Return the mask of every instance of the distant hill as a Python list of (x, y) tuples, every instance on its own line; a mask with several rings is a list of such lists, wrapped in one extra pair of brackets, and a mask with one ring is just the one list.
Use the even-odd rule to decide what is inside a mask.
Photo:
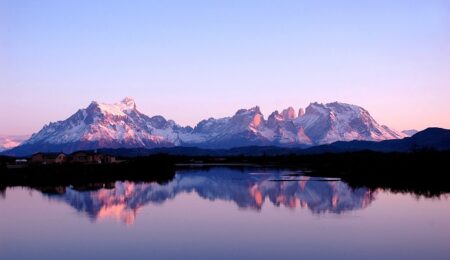
[(422, 131), (421, 131), (410, 137), (394, 140), (388, 140), (379, 142), (361, 141), (337, 142), (330, 144), (313, 147), (303, 150), (302, 153), (317, 153), (334, 152), (332, 153), (341, 152), (349, 152), (367, 150), (381, 152), (409, 152), (417, 150), (438, 150), (436, 151), (450, 150), (450, 130), (439, 128), (428, 128)]

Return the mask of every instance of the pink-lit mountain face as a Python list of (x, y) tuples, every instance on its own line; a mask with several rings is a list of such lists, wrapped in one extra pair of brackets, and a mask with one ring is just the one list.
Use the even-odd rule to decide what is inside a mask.
[(49, 124), (18, 147), (11, 151), (17, 154), (29, 154), (40, 151), (51, 152), (61, 151), (70, 152), (78, 150), (104, 148), (146, 148), (180, 146), (191, 146), (213, 148), (227, 148), (254, 145), (298, 146), (309, 146), (330, 143), (337, 141), (364, 140), (377, 141), (402, 138), (407, 136), (386, 126), (378, 124), (370, 115), (368, 111), (358, 106), (336, 102), (327, 104), (311, 103), (305, 110), (300, 109), (298, 114), (291, 106), (280, 113), (276, 110), (266, 120), (257, 106), (249, 109), (240, 109), (233, 116), (219, 119), (209, 118), (198, 123), (194, 128), (181, 126), (161, 116), (154, 116), (150, 117), (138, 111), (134, 99), (126, 98), (117, 104), (108, 104), (93, 102), (86, 108), (78, 110), (75, 114), (65, 120)]

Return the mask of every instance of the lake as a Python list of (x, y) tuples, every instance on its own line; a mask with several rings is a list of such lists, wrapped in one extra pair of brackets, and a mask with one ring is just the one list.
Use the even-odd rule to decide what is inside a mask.
[(0, 259), (127, 259), (131, 258), (182, 259), (190, 258), (201, 259), (294, 259), (305, 258), (352, 259), (356, 258), (399, 259), (450, 259), (450, 197), (445, 194), (438, 197), (427, 198), (409, 193), (394, 193), (383, 189), (353, 188), (343, 181), (333, 178), (310, 177), (301, 172), (252, 168), (213, 167), (179, 170), (173, 179), (162, 183), (147, 183), (129, 182), (99, 183), (83, 187), (50, 187), (35, 189), (23, 187), (6, 188), (0, 195)]

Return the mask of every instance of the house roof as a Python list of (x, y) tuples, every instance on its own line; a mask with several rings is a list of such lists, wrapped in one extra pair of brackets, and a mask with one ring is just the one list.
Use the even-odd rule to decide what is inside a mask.
[(77, 151), (79, 152), (75, 152), (70, 155), (73, 156), (78, 156), (83, 155), (81, 156), (88, 155), (101, 155), (101, 154), (89, 151)]
[(55, 159), (59, 156), (62, 155), (67, 156), (63, 153), (36, 153), (35, 155), (34, 153), (32, 157), (39, 155), (41, 155), (44, 157), (42, 158), (49, 159)]

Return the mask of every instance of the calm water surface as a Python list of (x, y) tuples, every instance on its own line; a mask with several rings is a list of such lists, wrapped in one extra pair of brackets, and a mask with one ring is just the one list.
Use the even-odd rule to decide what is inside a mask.
[(450, 202), (447, 196), (429, 199), (408, 194), (394, 194), (387, 191), (362, 188), (352, 189), (344, 182), (334, 179), (297, 176), (291, 172), (243, 170), (228, 168), (214, 168), (207, 170), (193, 170), (179, 171), (173, 180), (163, 184), (151, 183), (116, 182), (94, 190), (66, 187), (49, 189), (7, 188), (0, 196), (0, 259), (85, 259), (99, 258), (118, 259), (141, 258), (174, 258), (219, 259), (252, 258), (275, 259), (321, 258), (446, 259), (450, 259)]

